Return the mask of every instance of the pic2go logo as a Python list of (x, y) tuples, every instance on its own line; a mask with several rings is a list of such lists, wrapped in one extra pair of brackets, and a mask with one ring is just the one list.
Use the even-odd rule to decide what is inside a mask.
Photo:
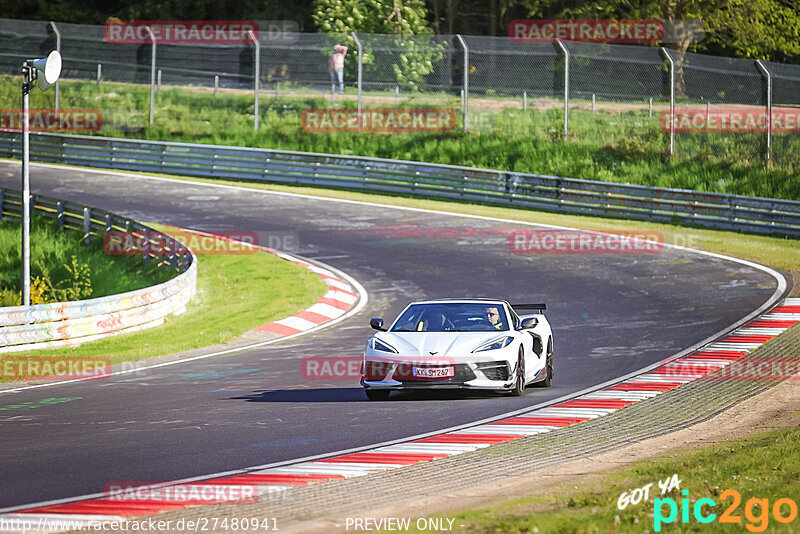
[[(654, 498), (654, 532), (661, 532), (663, 524), (669, 524), (675, 522), (680, 511), (682, 523), (686, 524), (690, 522), (690, 512), (696, 522), (706, 524), (714, 522), (718, 516), (709, 510), (719, 504), (710, 498), (700, 498), (692, 506), (689, 502), (689, 490), (683, 489), (680, 510), (677, 502), (671, 498)], [(768, 528), (770, 514), (769, 499), (750, 498), (746, 503), (744, 509), (744, 515), (747, 522), (744, 527), (750, 532), (763, 532)], [(780, 498), (775, 501), (771, 509), (772, 517), (779, 523), (786, 524), (796, 520), (798, 513), (798, 507), (796, 502), (788, 498)], [(720, 494), (721, 502), (732, 497), (732, 502), (728, 507), (719, 517), (718, 523), (742, 524), (742, 517), (735, 512), (743, 499), (737, 490), (727, 489)], [(704, 506), (708, 513), (704, 515)], [(666, 506), (668, 512), (664, 515)]]
[[(617, 506), (618, 510), (624, 510), (629, 504), (636, 505), (649, 500), (649, 489), (654, 486), (652, 482), (640, 488), (636, 488), (630, 492), (623, 492), (618, 499)], [(676, 473), (671, 476), (663, 480), (658, 480), (658, 485), (662, 496), (667, 493), (680, 488), (681, 481)]]

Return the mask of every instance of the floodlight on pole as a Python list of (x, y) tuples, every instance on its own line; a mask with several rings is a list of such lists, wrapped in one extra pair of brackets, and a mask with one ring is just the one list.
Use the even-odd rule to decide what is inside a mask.
[(22, 121), (23, 139), (22, 180), (22, 295), (21, 302), (23, 306), (30, 306), (30, 195), (29, 172), (29, 135), (30, 131), (29, 114), (29, 93), (35, 83), (43, 91), (59, 79), (62, 67), (62, 59), (59, 51), (53, 51), (45, 58), (25, 61), (22, 67), (23, 81), (22, 87), (23, 105)]

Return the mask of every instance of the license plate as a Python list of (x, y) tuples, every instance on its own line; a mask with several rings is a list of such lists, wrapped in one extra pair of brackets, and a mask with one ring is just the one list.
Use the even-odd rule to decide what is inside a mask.
[(454, 376), (454, 366), (447, 366), (445, 367), (413, 367), (412, 373), (414, 377), (431, 378), (448, 378)]

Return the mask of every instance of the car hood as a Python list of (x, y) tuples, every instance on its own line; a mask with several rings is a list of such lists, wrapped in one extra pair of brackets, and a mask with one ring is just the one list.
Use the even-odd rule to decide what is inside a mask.
[(433, 359), (451, 356), (465, 356), (484, 343), (495, 338), (512, 335), (511, 331), (499, 331), (495, 332), (383, 332), (374, 336), (398, 350), (398, 355), (385, 354), (392, 359), (407, 357), (420, 358), (429, 358)]

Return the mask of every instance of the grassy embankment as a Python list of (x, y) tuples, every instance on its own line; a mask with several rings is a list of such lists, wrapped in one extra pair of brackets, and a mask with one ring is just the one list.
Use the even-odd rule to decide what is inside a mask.
[[(678, 134), (676, 154), (670, 162), (665, 162), (669, 139), (659, 126), (660, 106), (649, 119), (647, 106), (640, 103), (603, 104), (594, 115), (578, 100), (571, 115), (569, 142), (563, 142), (563, 114), (556, 101), (532, 99), (530, 109), (523, 111), (517, 99), (499, 97), (471, 97), (471, 133), (463, 133), (459, 127), (450, 132), (394, 134), (368, 133), (318, 133), (302, 130), (299, 111), (310, 108), (327, 108), (331, 101), (317, 93), (283, 91), (277, 100), (272, 92), (264, 92), (260, 101), (260, 132), (253, 132), (253, 95), (243, 90), (222, 90), (216, 99), (211, 89), (200, 87), (163, 87), (158, 97), (154, 125), (147, 124), (149, 93), (147, 86), (106, 82), (64, 81), (61, 86), (61, 108), (99, 108), (105, 116), (101, 135), (295, 150), (395, 158), (500, 169), (579, 178), (800, 200), (800, 140), (796, 134), (776, 134), (774, 138), (774, 168), (766, 169), (763, 160), (764, 134)], [(401, 107), (459, 107), (458, 100), (448, 95), (421, 95), (401, 98)], [(11, 107), (18, 97), (17, 80), (5, 75), (0, 78), (0, 101)], [(364, 108), (394, 106), (394, 98), (384, 93), (365, 93)], [(34, 92), (32, 107), (52, 108), (52, 92)], [(336, 104), (354, 108), (353, 94)]]
[[(761, 433), (703, 448), (676, 451), (595, 477), (590, 482), (576, 481), (560, 484), (535, 496), (508, 500), (453, 516), (456, 531), (478, 534), (509, 533), (570, 534), (604, 532), (639, 534), (646, 532), (657, 532), (654, 517), (656, 507), (661, 520), (660, 531), (665, 533), (756, 532), (797, 532), (800, 520), (797, 516), (798, 496), (800, 492), (800, 429), (796, 427)], [(773, 512), (775, 504), (779, 499), (790, 499), (795, 505), (795, 518), (785, 525), (775, 519)], [(628, 494), (651, 483), (648, 500), (619, 509), (618, 504), (623, 493)], [(676, 488), (662, 496), (658, 482), (670, 478), (674, 473), (680, 480), (680, 490), (689, 490), (685, 497)], [(712, 499), (716, 506), (710, 508), (708, 500), (701, 504), (701, 516), (716, 515), (709, 524), (699, 523), (694, 514), (695, 504), (702, 498)], [(656, 503), (655, 499), (674, 499), (677, 513), (671, 522), (665, 522), (671, 512), (670, 503)], [(791, 505), (783, 501), (779, 510), (782, 517), (791, 518)], [(738, 518), (738, 523), (721, 523), (720, 516), (728, 509), (732, 518)], [(687, 523), (682, 522), (684, 508), (688, 510)], [(762, 505), (751, 504), (751, 499), (764, 500)], [(741, 500), (734, 506), (736, 495), (726, 490), (737, 492)], [(688, 499), (688, 506), (683, 506), (683, 498)]]

